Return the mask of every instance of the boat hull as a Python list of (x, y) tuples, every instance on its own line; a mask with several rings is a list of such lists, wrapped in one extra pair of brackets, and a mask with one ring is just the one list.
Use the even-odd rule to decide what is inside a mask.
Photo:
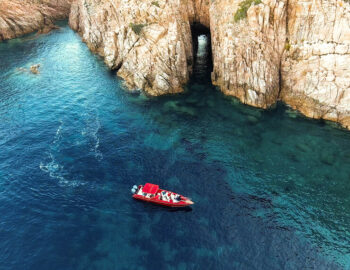
[[(193, 203), (190, 199), (180, 195), (182, 201), (176, 202), (161, 200), (155, 197), (149, 198), (142, 195), (134, 194), (132, 196), (134, 199), (143, 201), (159, 205), (168, 207), (175, 208), (187, 207), (193, 204)], [(160, 192), (164, 191), (168, 193), (169, 192), (175, 194), (177, 194), (169, 191), (163, 190), (160, 189), (159, 192)], [(143, 186), (139, 186), (140, 189)]]
[(186, 207), (191, 205), (194, 203), (184, 203), (186, 202), (172, 203), (168, 202), (154, 199), (145, 198), (144, 196), (138, 195), (133, 195), (133, 197), (134, 199), (143, 201), (164, 206), (176, 208), (182, 207)]

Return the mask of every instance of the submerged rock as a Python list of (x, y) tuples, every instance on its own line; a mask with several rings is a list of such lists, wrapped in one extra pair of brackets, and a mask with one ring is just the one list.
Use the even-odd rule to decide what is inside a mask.
[(320, 156), (320, 160), (323, 161), (321, 162), (327, 165), (333, 165), (335, 161), (335, 158), (332, 152), (329, 152), (323, 151)]
[(249, 115), (250, 116), (246, 116), (248, 117), (246, 118), (249, 123), (251, 124), (255, 124), (259, 122), (259, 121), (255, 116)]
[(258, 119), (262, 116), (262, 114), (260, 110), (261, 109), (254, 108), (247, 106), (240, 106), (239, 109), (242, 114), (249, 116), (251, 116)]
[(296, 148), (302, 151), (303, 152), (309, 152), (311, 151), (310, 147), (305, 143), (301, 142), (296, 144)]
[(164, 104), (164, 110), (168, 112), (171, 111), (183, 114), (186, 114), (191, 116), (195, 116), (196, 114), (196, 113), (195, 109), (187, 106), (181, 105), (180, 102), (176, 101), (169, 101)]
[(53, 24), (49, 24), (51, 25), (44, 25), (44, 27), (40, 29), (37, 33), (38, 34), (47, 34), (53, 30), (59, 29), (59, 27)]
[(213, 99), (209, 98), (206, 102), (208, 107), (212, 107), (211, 108), (215, 107), (215, 101)]
[(286, 114), (291, 118), (295, 118), (293, 119), (297, 118), (299, 113), (296, 111), (290, 108), (289, 107), (286, 111)]
[(299, 162), (301, 161), (297, 155), (293, 152), (292, 151), (288, 151), (287, 150), (286, 155), (290, 161), (291, 160), (293, 162)]
[(198, 96), (194, 95), (192, 95), (187, 98), (186, 99), (186, 103), (191, 104), (197, 104), (199, 100)]

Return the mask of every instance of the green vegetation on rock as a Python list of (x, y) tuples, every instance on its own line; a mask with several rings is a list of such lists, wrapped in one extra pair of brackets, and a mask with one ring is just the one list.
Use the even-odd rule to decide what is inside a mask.
[(290, 50), (291, 46), (291, 45), (288, 40), (285, 45), (285, 50), (288, 51)]
[(159, 8), (160, 6), (158, 2), (159, 1), (152, 1), (152, 3), (151, 4)]
[(138, 24), (130, 23), (129, 25), (135, 33), (135, 34), (140, 35), (141, 32), (144, 27), (148, 25), (146, 24)]
[(234, 19), (235, 22), (237, 22), (241, 20), (241, 19), (245, 19), (247, 16), (247, 12), (250, 7), (252, 4), (257, 5), (263, 2), (260, 0), (244, 0), (239, 4), (239, 8), (235, 14)]

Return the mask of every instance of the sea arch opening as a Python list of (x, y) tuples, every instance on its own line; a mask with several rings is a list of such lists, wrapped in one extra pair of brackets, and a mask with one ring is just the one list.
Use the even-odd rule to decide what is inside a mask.
[(209, 28), (200, 23), (193, 23), (191, 26), (192, 41), (193, 47), (193, 72), (191, 78), (191, 82), (198, 82), (202, 84), (205, 83), (211, 83), (211, 73), (213, 70), (212, 52), (211, 45), (211, 37)]

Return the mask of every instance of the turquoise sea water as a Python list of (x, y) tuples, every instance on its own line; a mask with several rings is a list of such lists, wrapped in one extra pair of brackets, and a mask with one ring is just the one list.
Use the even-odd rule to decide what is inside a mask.
[[(39, 37), (31, 36), (0, 43), (0, 269), (294, 269), (350, 269), (350, 132), (338, 128), (335, 124), (307, 119), (280, 104), (273, 109), (265, 111), (244, 106), (235, 100), (224, 96), (210, 84), (204, 38), (200, 37), (195, 73), (184, 94), (157, 98), (148, 98), (141, 94), (131, 94), (123, 89), (121, 80), (106, 68), (101, 59), (90, 52), (78, 36), (63, 23), (61, 29)], [(184, 211), (172, 211), (132, 200), (130, 191), (131, 185), (152, 182), (190, 197), (197, 203), (192, 208)], [(30, 65), (41, 64), (39, 75), (33, 75), (27, 71)]]

